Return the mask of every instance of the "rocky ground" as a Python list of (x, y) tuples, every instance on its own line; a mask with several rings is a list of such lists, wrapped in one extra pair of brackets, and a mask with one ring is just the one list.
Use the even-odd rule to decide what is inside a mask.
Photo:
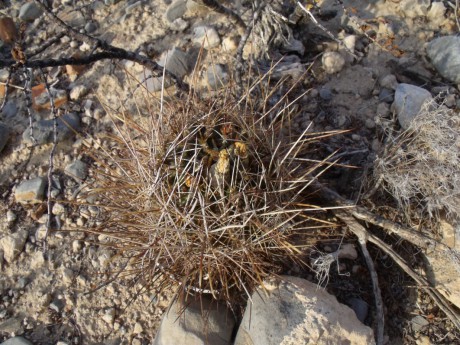
[[(106, 282), (110, 265), (116, 259), (114, 251), (95, 243), (101, 240), (77, 230), (98, 216), (98, 208), (73, 205), (85, 183), (93, 177), (85, 151), (101, 148), (110, 149), (110, 141), (103, 136), (113, 130), (109, 108), (125, 107), (127, 112), (136, 112), (135, 79), (144, 80), (148, 90), (155, 93), (161, 90), (162, 78), (150, 77), (142, 66), (132, 62), (103, 60), (82, 68), (50, 68), (48, 79), (65, 120), (79, 132), (70, 131), (61, 121), (58, 125), (58, 143), (54, 163), (55, 176), (51, 184), (51, 195), (58, 200), (51, 208), (58, 227), (75, 231), (54, 232), (49, 236), (46, 254), (40, 249), (46, 230), (47, 214), (45, 201), (53, 125), (42, 77), (37, 69), (32, 86), (33, 113), (28, 116), (28, 101), (21, 90), (25, 83), (17, 76), (11, 80), (12, 91), (7, 98), (0, 117), (0, 266), (0, 342), (18, 335), (34, 344), (152, 344), (170, 296), (142, 292), (140, 284), (127, 278)], [(344, 149), (345, 163), (369, 169), (383, 145), (385, 124), (394, 122), (396, 113), (401, 127), (406, 128), (424, 100), (434, 97), (454, 112), (459, 110), (460, 53), (459, 24), (454, 1), (405, 0), (343, 1), (317, 1), (318, 8), (312, 10), (318, 23), (306, 18), (295, 21), (294, 6), (283, 6), (280, 11), (292, 21), (292, 37), (267, 55), (255, 40), (246, 44), (243, 58), (257, 57), (262, 70), (272, 62), (282, 60), (274, 72), (279, 80), (283, 77), (302, 78), (302, 87), (308, 91), (302, 99), (303, 114), (293, 120), (293, 130), (303, 131), (308, 126), (315, 131), (350, 129), (350, 133), (330, 142), (329, 150)], [(242, 34), (226, 17), (189, 0), (164, 1), (160, 0), (83, 1), (55, 0), (50, 2), (60, 18), (73, 27), (110, 43), (152, 58), (186, 81), (207, 92), (225, 86), (231, 79), (236, 51)], [(393, 266), (388, 258), (375, 251), (381, 277), (388, 321), (386, 335), (387, 344), (459, 344), (457, 329), (437, 312), (432, 302), (415, 288), (411, 280)], [(332, 270), (328, 290), (353, 308), (362, 322), (372, 327), (372, 290), (365, 278), (363, 259), (353, 253)], [(33, 50), (52, 37), (56, 31), (33, 1), (0, 1), (1, 15), (28, 22), (24, 43), (27, 49)], [(89, 52), (93, 47), (63, 35), (59, 48), (49, 47), (48, 55), (56, 58)], [(350, 199), (356, 199), (360, 186), (356, 173), (337, 172), (334, 188)], [(250, 6), (244, 1), (223, 2), (250, 23)], [(319, 245), (324, 252), (331, 252), (353, 240), (346, 238)], [(10, 49), (9, 41), (2, 36), (0, 51), (5, 57)], [(4, 68), (0, 73), (0, 96), (9, 72)], [(407, 255), (415, 266), (421, 266), (420, 260), (410, 248)], [(457, 291), (460, 287), (455, 279), (449, 282), (449, 291)], [(316, 282), (313, 274), (304, 273), (303, 277)], [(450, 227), (455, 248), (455, 227)]]

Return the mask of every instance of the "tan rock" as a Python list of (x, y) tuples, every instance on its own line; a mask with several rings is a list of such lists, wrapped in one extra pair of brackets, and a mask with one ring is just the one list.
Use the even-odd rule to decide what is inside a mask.
[(0, 241), (0, 251), (3, 251), (4, 259), (10, 264), (21, 252), (24, 247), (26, 241), (28, 236), (28, 230), (22, 229), (15, 233), (4, 237)]
[(353, 310), (337, 301), (335, 297), (329, 294), (312, 283), (300, 278), (284, 276), (281, 282), (270, 281), (265, 285), (269, 295), (260, 288), (252, 296), (252, 305), (248, 306), (245, 313), (234, 344), (239, 345), (291, 345), (295, 344), (312, 345), (341, 344), (357, 345), (366, 344), (375, 344), (372, 329), (362, 324), (357, 318)]

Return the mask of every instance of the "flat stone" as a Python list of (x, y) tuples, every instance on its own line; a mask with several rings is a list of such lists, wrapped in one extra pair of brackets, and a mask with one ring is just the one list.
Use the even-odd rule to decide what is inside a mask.
[(20, 8), (19, 17), (20, 19), (27, 22), (31, 22), (40, 17), (42, 13), (41, 9), (37, 4), (33, 2), (30, 2), (25, 4)]
[(429, 323), (423, 316), (417, 315), (411, 319), (411, 325), (414, 332), (419, 332), (424, 327), (430, 324)]
[(4, 124), (0, 122), (0, 152), (3, 150), (6, 145), (6, 144), (9, 139), (10, 133), (10, 129)]
[(194, 43), (204, 47), (206, 49), (210, 49), (219, 46), (221, 41), (218, 33), (213, 27), (209, 26), (198, 26), (193, 29), (194, 35), (192, 39)]
[(7, 235), (0, 239), (0, 251), (3, 251), (3, 255), (5, 260), (9, 263), (13, 262), (23, 249), (25, 244), (28, 237), (28, 230), (21, 229), (15, 233)]
[(74, 162), (66, 166), (64, 172), (75, 179), (79, 182), (85, 180), (87, 176), (88, 172), (88, 168), (87, 164), (79, 160), (75, 160)]
[(11, 338), (1, 343), (0, 345), (32, 345), (32, 343), (26, 339), (22, 337), (18, 336)]
[(280, 281), (272, 280), (264, 283), (266, 291), (260, 288), (251, 295), (252, 305), (248, 305), (245, 312), (235, 340), (234, 345), (268, 345), (291, 344), (317, 345), (342, 344), (356, 345), (365, 344), (375, 344), (373, 333), (372, 329), (362, 324), (357, 318), (354, 311), (347, 306), (339, 303), (336, 298), (309, 281), (300, 278), (288, 276), (282, 276)]
[[(57, 123), (57, 141), (59, 142), (70, 138), (74, 136), (74, 131), (79, 131), (80, 127), (80, 117), (75, 113), (68, 113), (58, 118)], [(36, 140), (36, 144), (39, 145), (50, 143), (53, 141), (53, 119), (49, 120), (42, 120), (38, 122), (33, 124), (33, 136)], [(22, 137), (24, 144), (28, 146), (32, 146), (35, 144), (33, 140), (30, 135), (30, 126), (24, 132)]]
[(454, 36), (445, 36), (434, 39), (427, 45), (427, 54), (436, 69), (443, 77), (456, 84), (460, 84), (460, 37)]
[(176, 76), (176, 77), (181, 78), (190, 72), (194, 64), (191, 60), (189, 55), (176, 47), (163, 53), (158, 62), (159, 66), (167, 68), (165, 69)]
[(45, 178), (39, 177), (32, 179), (21, 182), (16, 188), (15, 193), (15, 198), (16, 202), (25, 203), (40, 203), (44, 199), (45, 195), (45, 187), (47, 182)]
[(402, 83), (397, 86), (395, 93), (395, 99), (393, 105), (395, 111), (398, 117), (398, 120), (401, 126), (404, 130), (408, 129), (410, 124), (422, 110), (422, 106), (427, 102), (431, 102), (433, 99), (430, 93), (426, 90), (415, 85), (407, 84)]
[(153, 344), (154, 345), (188, 344), (199, 345), (230, 345), (235, 322), (231, 313), (225, 305), (219, 305), (209, 297), (202, 295), (201, 300), (187, 301), (187, 306), (184, 311), (183, 303), (175, 301), (170, 307), (164, 315), (163, 319)]
[(168, 7), (166, 11), (165, 16), (166, 20), (170, 23), (172, 23), (177, 19), (183, 16), (187, 10), (187, 1), (185, 0), (176, 0), (171, 3)]

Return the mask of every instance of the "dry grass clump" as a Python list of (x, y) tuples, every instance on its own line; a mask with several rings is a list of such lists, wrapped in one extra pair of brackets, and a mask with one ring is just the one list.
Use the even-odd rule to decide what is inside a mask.
[(383, 156), (376, 161), (375, 174), (384, 180), (386, 189), (394, 196), (403, 210), (408, 214), (411, 206), (423, 207), (423, 213), (437, 219), (439, 212), (445, 212), (448, 217), (460, 217), (460, 115), (442, 105), (431, 104), (426, 105), (407, 130), (397, 135), (390, 134)]
[(108, 238), (111, 246), (130, 260), (125, 273), (134, 275), (143, 284), (161, 289), (178, 288), (180, 293), (188, 292), (211, 293), (214, 298), (230, 301), (243, 294), (249, 295), (251, 290), (268, 276), (279, 272), (294, 262), (302, 265), (303, 249), (293, 243), (293, 237), (313, 224), (308, 212), (317, 210), (300, 203), (314, 173), (324, 163), (310, 159), (315, 141), (329, 133), (293, 133), (290, 128), (290, 120), (298, 111), (294, 101), (290, 102), (287, 95), (276, 97), (277, 87), (270, 90), (259, 80), (240, 98), (235, 98), (228, 89), (207, 99), (200, 99), (191, 93), (186, 99), (156, 100), (149, 96), (149, 112), (147, 116), (129, 117), (121, 112), (112, 114), (117, 133), (110, 137), (111, 151), (99, 150), (91, 154), (100, 168), (94, 170), (94, 183), (86, 194), (97, 196), (99, 207), (103, 209), (104, 221), (90, 231)]

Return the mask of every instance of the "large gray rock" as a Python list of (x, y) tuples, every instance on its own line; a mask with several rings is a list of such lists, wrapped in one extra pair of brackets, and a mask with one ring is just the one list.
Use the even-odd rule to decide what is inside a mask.
[(395, 92), (395, 97), (393, 105), (395, 111), (398, 117), (398, 120), (401, 126), (404, 130), (408, 129), (410, 124), (420, 112), (425, 104), (433, 101), (431, 94), (426, 90), (417, 86), (403, 83), (398, 85)]
[(460, 37), (456, 36), (445, 36), (434, 39), (427, 45), (427, 54), (433, 64), (439, 73), (440, 74), (447, 79), (455, 83), (460, 84)]
[(206, 296), (202, 296), (202, 300), (193, 301), (193, 302), (188, 301), (185, 310), (182, 303), (175, 301), (164, 315), (160, 328), (157, 334), (153, 345), (169, 345), (176, 344), (199, 345), (231, 345), (231, 337), (235, 323), (233, 316), (225, 306), (217, 303)]
[(159, 65), (166, 68), (166, 70), (170, 72), (179, 78), (183, 77), (191, 71), (194, 65), (189, 55), (176, 47), (163, 53), (158, 62)]
[(0, 153), (4, 148), (9, 138), (10, 132), (9, 128), (4, 124), (2, 123), (0, 123)]
[(40, 17), (42, 13), (42, 11), (40, 7), (34, 2), (30, 2), (25, 4), (20, 8), (19, 17), (20, 19), (27, 22), (31, 22)]
[(0, 345), (32, 345), (32, 343), (23, 337), (17, 336), (13, 338), (11, 338), (1, 343)]
[(28, 231), (24, 229), (19, 229), (16, 233), (7, 235), (0, 239), (0, 252), (3, 252), (4, 259), (9, 263), (13, 262), (23, 249), (25, 244), (28, 237)]
[(234, 345), (269, 345), (292, 344), (318, 345), (341, 344), (358, 345), (365, 344), (370, 345), (375, 343), (372, 329), (362, 324), (357, 318), (353, 310), (337, 301), (335, 297), (329, 294), (312, 283), (297, 277), (283, 276), (281, 282), (272, 281), (265, 283), (268, 294), (260, 288), (252, 294), (252, 305), (247, 307), (240, 327)]
[[(50, 143), (53, 141), (53, 119), (49, 120), (43, 120), (39, 121), (32, 126), (33, 130), (33, 138), (31, 137), (31, 132), (29, 127), (25, 130), (22, 137), (25, 145), (30, 146), (35, 144), (40, 145)], [(80, 118), (77, 114), (73, 113), (68, 113), (58, 118), (57, 123), (57, 141), (59, 142), (67, 139), (73, 137), (75, 131), (79, 131), (80, 127)], [(34, 138), (36, 142), (32, 139)]]
[(46, 182), (45, 178), (39, 177), (24, 181), (17, 186), (15, 192), (15, 198), (16, 202), (25, 203), (40, 203), (44, 199)]

